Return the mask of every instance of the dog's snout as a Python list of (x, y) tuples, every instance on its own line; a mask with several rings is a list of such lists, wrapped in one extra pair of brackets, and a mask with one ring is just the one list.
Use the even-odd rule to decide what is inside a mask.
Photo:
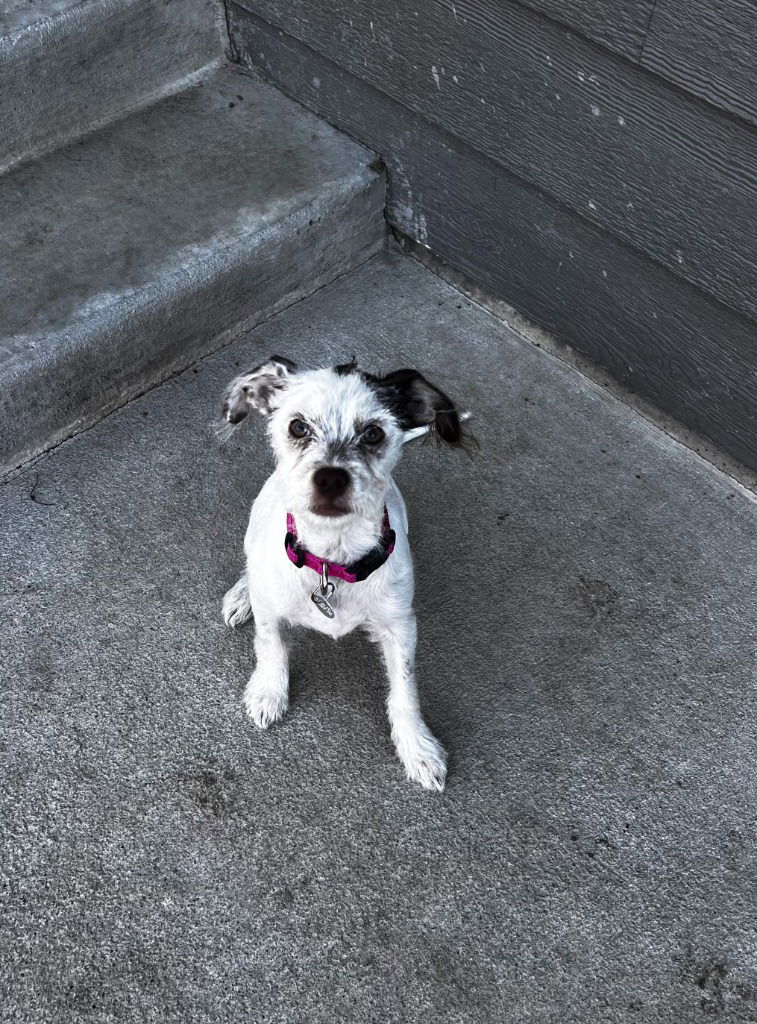
[(314, 473), (313, 480), (315, 488), (319, 495), (327, 499), (333, 499), (342, 496), (346, 491), (350, 482), (350, 477), (346, 470), (336, 467), (321, 467)]

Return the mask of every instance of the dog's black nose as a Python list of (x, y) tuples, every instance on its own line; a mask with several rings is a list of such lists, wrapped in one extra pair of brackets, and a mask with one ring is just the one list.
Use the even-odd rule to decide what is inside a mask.
[(336, 467), (323, 467), (314, 472), (313, 483), (318, 494), (327, 499), (334, 499), (344, 494), (348, 487), (350, 482), (349, 474), (343, 469)]

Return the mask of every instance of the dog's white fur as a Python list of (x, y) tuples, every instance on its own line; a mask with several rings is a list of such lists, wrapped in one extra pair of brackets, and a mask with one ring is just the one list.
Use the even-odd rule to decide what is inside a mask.
[[(408, 525), (405, 504), (391, 475), (406, 440), (434, 427), (434, 412), (449, 400), (420, 377), (401, 393), (357, 372), (322, 369), (298, 373), (289, 361), (275, 358), (233, 381), (226, 394), (225, 418), (236, 423), (251, 407), (268, 416), (268, 433), (278, 465), (254, 501), (245, 540), (246, 572), (223, 598), (223, 620), (236, 627), (254, 616), (256, 666), (244, 693), (244, 706), (255, 724), (264, 729), (285, 715), (288, 705), (288, 661), (284, 627), (288, 624), (304, 625), (336, 639), (359, 627), (380, 645), (389, 681), (387, 708), (393, 742), (409, 778), (432, 790), (442, 791), (446, 776), (446, 752), (422, 719), (415, 680), (416, 621), (413, 609), (413, 571), (407, 535)], [(300, 543), (317, 557), (341, 564), (353, 563), (375, 547), (381, 535), (384, 505), (396, 536), (395, 549), (386, 562), (363, 581), (352, 584), (333, 579), (336, 589), (330, 601), (336, 611), (333, 619), (326, 618), (310, 599), (319, 577), (310, 568), (296, 568), (287, 557), (284, 545), (287, 512), (294, 514)], [(349, 472), (348, 511), (338, 516), (315, 513), (313, 473), (323, 466), (339, 467)], [(385, 437), (379, 445), (369, 446), (361, 439), (368, 425), (380, 427)], [(311, 432), (306, 442), (291, 436), (290, 423), (302, 420)], [(411, 424), (400, 406), (409, 400)]]

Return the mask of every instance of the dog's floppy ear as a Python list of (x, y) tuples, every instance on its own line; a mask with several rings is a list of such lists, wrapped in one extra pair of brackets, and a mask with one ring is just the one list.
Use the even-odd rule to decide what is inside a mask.
[(389, 407), (404, 430), (426, 426), (435, 438), (452, 446), (464, 446), (467, 439), (457, 410), (451, 399), (416, 370), (400, 369), (375, 381), (383, 402)]
[(223, 418), (229, 423), (235, 425), (246, 417), (252, 407), (263, 415), (270, 413), (277, 406), (277, 396), (286, 386), (288, 381), (296, 371), (296, 364), (284, 357), (272, 356), (268, 361), (233, 379), (225, 392), (223, 406)]

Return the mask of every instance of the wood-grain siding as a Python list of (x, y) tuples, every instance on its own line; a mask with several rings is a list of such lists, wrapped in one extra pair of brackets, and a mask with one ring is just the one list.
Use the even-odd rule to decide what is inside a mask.
[(686, 90), (757, 125), (757, 3), (753, 0), (658, 0), (643, 50), (642, 63)]
[(384, 93), (606, 229), (737, 310), (757, 317), (756, 229), (757, 221), (757, 132), (684, 93), (650, 73), (578, 37), (511, 0), (455, 0), (454, 14), (447, 0), (401, 5), (395, 0), (376, 0), (359, 5), (350, 0), (242, 0), (242, 5)]
[(238, 7), (232, 7), (232, 36), (242, 60), (261, 71), (278, 86), (350, 134), (376, 149), (386, 160), (389, 171), (388, 217), (393, 224), (426, 244), (451, 263), (611, 371), (617, 377), (692, 428), (702, 432), (746, 464), (757, 469), (757, 329), (754, 323), (730, 310), (609, 233), (503, 169), (500, 165), (310, 48)]
[(583, 35), (637, 62), (640, 57), (647, 29), (654, 6), (654, 0), (522, 0), (523, 4), (562, 23)]

